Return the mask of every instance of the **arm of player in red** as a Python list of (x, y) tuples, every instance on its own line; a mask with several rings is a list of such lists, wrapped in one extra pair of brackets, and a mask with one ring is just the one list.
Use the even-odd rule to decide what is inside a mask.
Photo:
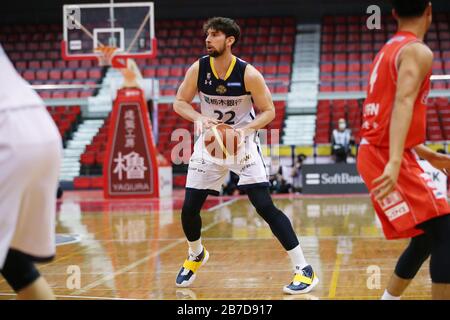
[(433, 59), (433, 53), (424, 45), (417, 42), (406, 47), (400, 55), (398, 65), (397, 90), (390, 122), (389, 143), (390, 148), (389, 155), (389, 160), (382, 175), (373, 181), (374, 188), (373, 193), (377, 201), (382, 200), (394, 190), (397, 182), (403, 156), (406, 137), (410, 127), (414, 106), (422, 83), (431, 67)]

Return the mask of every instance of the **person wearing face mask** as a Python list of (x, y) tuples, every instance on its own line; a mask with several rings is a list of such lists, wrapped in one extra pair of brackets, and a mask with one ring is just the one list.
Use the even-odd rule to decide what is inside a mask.
[(345, 119), (341, 118), (338, 122), (338, 128), (333, 130), (332, 137), (331, 142), (332, 140), (332, 155), (336, 163), (342, 162), (346, 164), (348, 155), (352, 152), (350, 148), (352, 143), (352, 137), (351, 130), (347, 128)]

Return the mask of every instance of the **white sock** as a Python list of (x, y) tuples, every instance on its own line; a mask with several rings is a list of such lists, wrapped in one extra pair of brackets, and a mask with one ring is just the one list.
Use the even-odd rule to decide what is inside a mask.
[(201, 243), (201, 238), (200, 238), (197, 240), (192, 242), (188, 241), (189, 249), (190, 253), (192, 253), (196, 256), (200, 255), (203, 249), (203, 247)]
[(302, 247), (301, 249), (300, 243), (298, 246), (291, 250), (287, 251), (291, 260), (292, 265), (295, 272), (299, 272), (302, 269), (308, 265), (303, 254)]
[(387, 290), (387, 288), (384, 292), (383, 297), (382, 295), (381, 300), (400, 300), (401, 298), (401, 296), (396, 297), (396, 296), (391, 295)]

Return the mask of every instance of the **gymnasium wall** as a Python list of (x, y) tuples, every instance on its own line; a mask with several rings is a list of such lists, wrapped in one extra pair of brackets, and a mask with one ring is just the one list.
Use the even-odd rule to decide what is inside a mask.
[[(365, 0), (251, 0), (228, 0), (211, 2), (210, 0), (154, 0), (157, 19), (190, 18), (196, 17), (201, 18), (220, 15), (234, 17), (294, 15), (304, 22), (318, 22), (323, 15), (342, 14), (364, 14), (369, 5), (376, 4), (383, 8), (385, 13), (389, 13), (389, 6), (387, 1)], [(38, 23), (42, 22), (61, 23), (62, 5), (72, 3), (106, 3), (110, 1), (94, 0), (53, 0), (39, 1), (23, 0), (3, 2), (0, 11), (0, 24), (15, 23)], [(450, 4), (448, 0), (434, 0), (433, 5), (437, 11), (450, 11)], [(134, 2), (132, 1), (116, 1), (120, 2)]]

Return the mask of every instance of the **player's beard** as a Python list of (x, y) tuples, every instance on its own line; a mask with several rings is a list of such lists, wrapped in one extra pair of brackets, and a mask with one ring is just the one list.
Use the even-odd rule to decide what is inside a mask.
[(208, 54), (209, 56), (215, 58), (220, 57), (225, 51), (225, 44), (221, 47), (223, 48), (220, 48), (216, 50), (216, 49), (212, 47), (213, 49), (210, 51), (209, 52), (207, 48)]

